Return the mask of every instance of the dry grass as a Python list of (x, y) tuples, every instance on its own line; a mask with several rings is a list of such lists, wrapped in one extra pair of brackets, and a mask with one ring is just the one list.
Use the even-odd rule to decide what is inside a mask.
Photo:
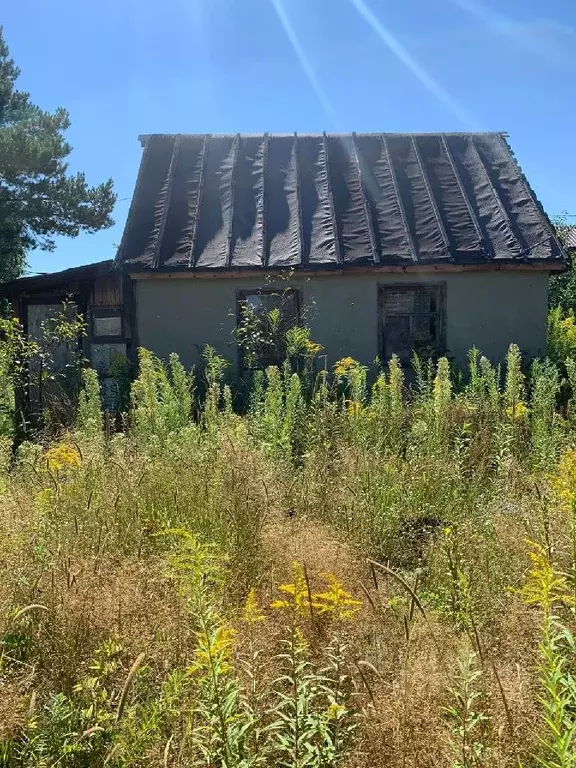
[[(233, 483), (246, 494), (243, 478), (249, 472), (255, 488), (258, 464), (265, 469), (259, 478), (268, 510), (258, 551), (258, 597), (264, 608), (276, 597), (279, 584), (290, 582), (294, 560), (305, 565), (313, 590), (320, 588), (322, 571), (334, 574), (364, 605), (346, 632), (361, 675), (355, 669), (359, 708), (364, 714), (354, 750), (347, 759), (349, 765), (401, 768), (449, 765), (450, 741), (444, 710), (462, 644), (471, 643), (447, 618), (437, 617), (428, 604), (428, 623), (415, 611), (407, 643), (403, 619), (410, 610), (410, 597), (395, 579), (373, 571), (360, 547), (320, 520), (294, 513), (269, 466), (245, 451), (241, 456), (228, 448), (228, 460), (245, 461)], [(35, 567), (32, 553), (38, 545), (38, 531), (34, 531), (35, 513), (24, 488), (18, 487), (11, 498), (21, 504), (19, 518), (7, 507), (1, 520), (5, 535), (10, 530), (10, 545), (4, 535), (2, 594), (5, 615), (33, 601), (45, 605), (48, 611), (31, 611), (18, 619), (17, 628), (30, 643), (26, 664), (33, 663), (24, 675), (12, 668), (3, 680), (2, 724), (4, 740), (23, 727), (32, 690), (37, 691), (41, 703), (50, 691), (72, 692), (79, 679), (86, 674), (97, 649), (110, 637), (118, 637), (122, 662), (112, 677), (111, 694), (117, 707), (129, 665), (143, 651), (158, 684), (169, 671), (189, 662), (194, 653), (195, 635), (174, 585), (167, 577), (166, 555), (149, 547), (138, 557), (119, 556), (109, 552), (93, 554), (80, 537), (70, 539), (58, 550), (58, 535), (52, 531), (46, 546), (50, 555)], [(525, 607), (520, 598), (503, 591), (494, 610), (478, 623), (486, 666), (486, 708), (491, 718), (490, 733), (485, 734), (492, 756), (490, 765), (509, 765), (518, 749), (526, 756), (535, 745), (534, 734), (538, 719), (534, 675), (537, 623), (534, 611)], [(526, 566), (525, 526), (520, 516), (504, 513), (496, 517), (496, 534), (510, 557), (507, 585), (521, 582)], [(260, 653), (271, 654), (281, 632), (274, 615), (265, 609), (268, 618), (256, 628)], [(484, 543), (472, 524), (461, 532), (467, 543), (467, 557), (482, 560)], [(239, 614), (246, 587), (234, 583), (229, 594), (231, 615)], [(441, 549), (433, 549), (429, 556), (430, 573), (446, 568)], [(492, 667), (494, 662), (505, 695), (508, 715)], [(278, 670), (270, 666), (262, 675), (268, 682)], [(485, 598), (485, 583), (479, 591), (479, 605)], [(242, 633), (242, 621), (233, 621)]]

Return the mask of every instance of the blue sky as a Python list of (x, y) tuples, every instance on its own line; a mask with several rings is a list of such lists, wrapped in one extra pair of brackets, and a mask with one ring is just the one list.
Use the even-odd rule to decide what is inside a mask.
[(65, 105), (71, 115), (72, 170), (84, 170), (93, 184), (112, 176), (119, 197), (113, 229), (72, 239), (59, 239), (55, 253), (32, 253), (29, 260), (32, 271), (52, 271), (114, 256), (122, 231), (140, 160), (139, 133), (168, 132), (416, 131), (507, 130), (515, 153), (548, 213), (576, 212), (576, 2), (572, 0), (267, 0), (102, 0), (95, 2), (72, 0), (22, 0), (4, 5), (2, 19), (6, 39), (22, 73), (19, 83), (46, 110)]

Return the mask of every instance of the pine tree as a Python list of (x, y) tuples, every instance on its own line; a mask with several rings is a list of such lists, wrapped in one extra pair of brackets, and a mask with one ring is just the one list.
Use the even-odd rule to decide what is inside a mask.
[(10, 54), (0, 25), (0, 281), (17, 278), (24, 268), (27, 251), (33, 248), (52, 250), (54, 246), (54, 235), (76, 236), (81, 232), (94, 232), (112, 225), (111, 213), (116, 199), (111, 179), (93, 188), (88, 185), (83, 173), (69, 174), (66, 159), (72, 150), (63, 135), (70, 125), (69, 114), (62, 107), (50, 113), (33, 104), (28, 93), (16, 90), (15, 85), (20, 72)]

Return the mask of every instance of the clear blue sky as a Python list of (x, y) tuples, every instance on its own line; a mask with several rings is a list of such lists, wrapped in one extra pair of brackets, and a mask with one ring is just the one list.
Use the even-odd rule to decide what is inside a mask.
[(139, 133), (164, 132), (420, 131), (507, 130), (518, 159), (549, 214), (576, 212), (576, 0), (296, 0), (98, 0), (15, 0), (3, 4), (2, 21), (11, 51), (22, 71), (20, 83), (44, 109), (66, 106), (71, 116), (72, 169), (85, 171), (93, 184), (112, 176), (119, 197), (113, 229), (75, 239), (59, 239), (56, 253), (33, 253), (29, 259), (32, 270), (49, 271), (113, 257), (122, 231), (140, 159)]

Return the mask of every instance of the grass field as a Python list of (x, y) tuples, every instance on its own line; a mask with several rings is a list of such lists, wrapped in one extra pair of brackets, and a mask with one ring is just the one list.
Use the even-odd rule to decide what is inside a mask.
[(454, 380), (447, 360), (418, 367), (408, 393), (402, 370), (395, 360), (368, 389), (365, 368), (345, 357), (328, 377), (271, 368), (255, 377), (246, 414), (235, 414), (221, 359), (210, 353), (198, 387), (174, 356), (166, 367), (144, 350), (123, 431), (103, 430), (96, 374), (87, 370), (75, 428), (20, 445), (14, 457), (8, 437), (1, 446), (0, 474), (0, 765), (21, 767), (164, 766), (246, 768), (250, 766), (416, 768), (575, 766), (576, 704), (573, 627), (576, 590), (576, 411), (567, 382), (573, 369), (539, 361), (525, 374), (514, 345), (501, 372), (472, 350), (465, 385)]

